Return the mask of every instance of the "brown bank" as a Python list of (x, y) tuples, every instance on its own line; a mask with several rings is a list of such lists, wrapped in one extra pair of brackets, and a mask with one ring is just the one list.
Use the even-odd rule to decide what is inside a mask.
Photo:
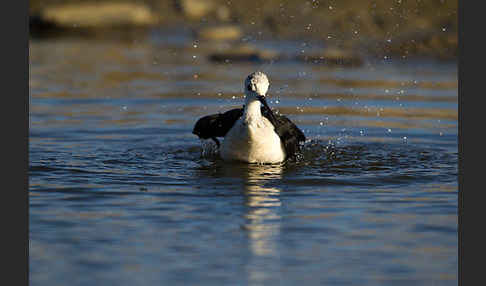
[[(107, 31), (122, 31), (145, 30), (162, 26), (183, 26), (191, 28), (202, 37), (237, 40), (248, 35), (263, 38), (305, 40), (320, 41), (326, 45), (349, 51), (358, 51), (379, 57), (392, 57), (405, 59), (415, 57), (428, 57), (452, 60), (456, 60), (458, 43), (457, 36), (457, 1), (447, 0), (414, 1), (398, 0), (376, 0), (372, 1), (350, 0), (309, 1), (293, 0), (242, 1), (212, 0), (123, 0), (30, 0), (30, 29), (32, 35), (41, 36), (45, 31), (69, 33), (99, 34), (99, 30), (103, 30), (103, 34), (107, 36)], [(220, 36), (216, 27), (205, 31), (205, 28), (222, 26)], [(306, 60), (321, 60), (322, 54)]]

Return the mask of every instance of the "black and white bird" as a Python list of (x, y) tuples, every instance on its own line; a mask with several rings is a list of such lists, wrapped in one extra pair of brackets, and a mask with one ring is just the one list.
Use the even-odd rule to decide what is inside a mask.
[[(290, 119), (271, 110), (266, 101), (266, 96), (269, 86), (268, 77), (262, 72), (258, 71), (249, 75), (244, 82), (245, 104), (242, 108), (233, 109), (226, 112), (205, 116), (199, 119), (194, 126), (193, 133), (202, 139), (213, 139), (220, 150), (220, 155), (223, 160), (228, 161), (236, 160), (251, 163), (279, 163), (296, 156), (305, 140), (304, 134)], [(216, 137), (224, 137), (222, 144)]]

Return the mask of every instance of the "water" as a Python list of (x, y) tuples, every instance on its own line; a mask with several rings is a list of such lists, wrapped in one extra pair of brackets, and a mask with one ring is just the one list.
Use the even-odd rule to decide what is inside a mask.
[[(457, 139), (457, 70), (455, 64), (429, 61), (368, 61), (359, 68), (334, 68), (294, 61), (270, 63), (214, 64), (205, 60), (209, 44), (182, 37), (152, 37), (144, 41), (122, 42), (71, 39), (30, 41), (29, 231), (29, 272), (31, 285), (216, 285), (293, 285), (300, 283), (333, 285), (456, 285), (458, 264), (457, 231), (458, 160)], [(219, 159), (211, 142), (202, 142), (190, 132), (198, 117), (242, 105), (243, 78), (256, 69), (264, 70), (270, 78), (270, 105), (294, 120), (308, 138), (300, 161), (274, 166), (227, 164)], [(287, 44), (281, 50), (293, 50)]]

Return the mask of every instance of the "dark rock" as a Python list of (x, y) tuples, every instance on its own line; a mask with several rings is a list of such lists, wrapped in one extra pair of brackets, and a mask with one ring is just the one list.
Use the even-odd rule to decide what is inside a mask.
[(222, 62), (226, 63), (239, 62), (254, 62), (276, 60), (279, 58), (279, 54), (275, 51), (266, 49), (262, 50), (250, 45), (242, 45), (238, 46), (233, 46), (221, 52), (215, 52), (209, 55), (209, 60), (215, 62)]
[(333, 48), (329, 48), (320, 53), (314, 53), (296, 56), (296, 59), (302, 61), (309, 63), (329, 65), (332, 66), (336, 66), (355, 67), (363, 65), (364, 61), (363, 61), (362, 57), (355, 53), (350, 51)]

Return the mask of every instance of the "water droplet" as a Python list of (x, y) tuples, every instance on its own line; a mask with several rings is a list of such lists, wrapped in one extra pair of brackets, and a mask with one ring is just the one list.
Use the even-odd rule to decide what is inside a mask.
[(319, 126), (323, 126), (323, 122), (318, 123), (321, 125)]
[(392, 132), (392, 131), (389, 127), (387, 131), (390, 133)]

